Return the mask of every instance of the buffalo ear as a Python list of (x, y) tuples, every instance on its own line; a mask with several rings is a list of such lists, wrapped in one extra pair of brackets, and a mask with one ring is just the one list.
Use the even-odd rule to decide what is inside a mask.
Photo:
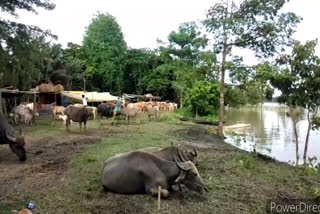
[(187, 173), (185, 173), (187, 172), (182, 170), (181, 169), (180, 174), (176, 179), (174, 182), (177, 183), (177, 184), (182, 182), (185, 178)]

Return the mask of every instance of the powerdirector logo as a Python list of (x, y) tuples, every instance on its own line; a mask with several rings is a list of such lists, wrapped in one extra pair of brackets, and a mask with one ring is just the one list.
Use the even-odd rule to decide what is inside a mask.
[(277, 213), (281, 213), (285, 214), (286, 213), (303, 214), (307, 214), (320, 213), (320, 202), (316, 202), (313, 200), (285, 199), (287, 200), (268, 200), (267, 205), (267, 213), (272, 213), (276, 214)]

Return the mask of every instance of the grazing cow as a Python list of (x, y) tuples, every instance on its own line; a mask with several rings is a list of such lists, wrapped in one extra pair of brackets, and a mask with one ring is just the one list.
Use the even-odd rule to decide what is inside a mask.
[(151, 120), (151, 116), (152, 116), (156, 119), (158, 119), (159, 115), (159, 107), (157, 106), (152, 106), (152, 104), (148, 104), (146, 108), (148, 117), (149, 117), (149, 120)]
[(55, 119), (57, 115), (64, 115), (65, 107), (63, 106), (55, 106), (55, 104), (52, 108), (53, 119), (54, 117)]
[(12, 152), (16, 154), (20, 161), (24, 161), (27, 159), (26, 152), (24, 148), (25, 143), (24, 139), (24, 135), (21, 129), (19, 134), (15, 132), (15, 130), (9, 124), (2, 113), (0, 113), (0, 144), (9, 144), (9, 146)]
[(89, 117), (93, 115), (92, 110), (92, 108), (84, 107), (77, 107), (70, 105), (65, 109), (65, 115), (67, 115), (66, 126), (67, 131), (71, 132), (70, 131), (70, 126), (71, 120), (74, 122), (79, 122), (80, 130), (81, 133), (82, 131), (82, 123), (84, 123), (84, 132), (86, 132), (86, 123)]
[[(120, 114), (125, 116), (126, 117), (126, 121), (128, 125), (129, 124), (129, 120), (132, 116), (133, 117), (136, 119), (136, 124), (140, 124), (141, 115), (142, 113), (140, 108), (136, 107), (129, 108), (127, 107), (121, 107), (121, 111)], [(113, 120), (117, 114), (118, 114), (114, 108), (114, 116)]]
[(24, 107), (19, 105), (19, 106), (14, 107), (12, 113), (13, 111), (13, 120), (15, 124), (24, 123), (26, 125), (32, 125), (32, 121), (33, 122), (36, 115), (37, 114), (28, 107)]
[(173, 162), (165, 160), (153, 154), (146, 152), (136, 151), (109, 159), (105, 161), (102, 173), (102, 183), (105, 190), (124, 194), (147, 193), (154, 195), (158, 195), (158, 187), (161, 186), (161, 196), (165, 198), (169, 196), (168, 188), (175, 184), (185, 184), (189, 189), (202, 194), (207, 190), (195, 166), (191, 161), (181, 162), (177, 161)]
[(97, 112), (100, 118), (107, 117), (107, 118), (111, 118), (113, 116), (114, 108), (115, 110), (115, 105), (104, 103), (100, 103), (102, 104), (99, 104), (97, 108)]
[[(87, 108), (91, 108), (92, 109), (93, 119), (94, 121), (96, 119), (97, 113), (97, 107), (93, 106), (86, 106)], [(73, 104), (73, 106), (78, 107), (84, 107), (84, 105), (82, 104)]]

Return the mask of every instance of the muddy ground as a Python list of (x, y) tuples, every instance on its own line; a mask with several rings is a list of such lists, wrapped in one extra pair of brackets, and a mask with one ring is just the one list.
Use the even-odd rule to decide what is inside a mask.
[(15, 156), (6, 146), (0, 146), (0, 213), (11, 213), (11, 210), (23, 208), (27, 202), (32, 201), (37, 205), (34, 213), (156, 213), (156, 199), (148, 195), (121, 195), (103, 192), (100, 181), (100, 173), (103, 160), (117, 153), (129, 151), (139, 148), (151, 146), (168, 146), (172, 142), (183, 149), (188, 149), (196, 148), (200, 157), (198, 169), (210, 191), (206, 196), (201, 196), (184, 188), (182, 192), (173, 192), (169, 200), (162, 200), (162, 208), (160, 213), (266, 213), (267, 199), (273, 199), (304, 198), (315, 199), (314, 191), (320, 184), (320, 180), (318, 175), (309, 170), (295, 168), (287, 164), (280, 163), (241, 151), (225, 143), (219, 138), (209, 132), (208, 126), (195, 125), (172, 120), (165, 120), (154, 122), (144, 121), (140, 126), (132, 124), (128, 126), (121, 123), (111, 126), (109, 121), (95, 121), (88, 124), (88, 133), (80, 134), (75, 124), (72, 133), (66, 133), (60, 122), (53, 122), (46, 117), (27, 131), (27, 142), (28, 160), (24, 163), (20, 163)]

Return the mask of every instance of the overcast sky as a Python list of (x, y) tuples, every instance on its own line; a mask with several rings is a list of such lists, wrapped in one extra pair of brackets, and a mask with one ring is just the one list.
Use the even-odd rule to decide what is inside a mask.
[[(134, 0), (136, 1), (124, 0), (51, 0), (56, 4), (56, 8), (52, 11), (46, 11), (40, 10), (38, 16), (28, 12), (19, 12), (20, 20), (22, 22), (39, 26), (44, 29), (49, 29), (60, 38), (57, 41), (65, 46), (69, 42), (81, 44), (85, 30), (93, 17), (98, 11), (107, 12), (115, 16), (122, 29), (126, 41), (129, 47), (136, 48), (156, 48), (156, 38), (165, 40), (170, 32), (177, 29), (180, 23), (205, 19), (205, 11), (218, 0), (157, 0)], [(285, 6), (284, 10), (294, 12), (304, 19), (297, 29), (297, 32), (294, 37), (299, 40), (303, 41), (320, 38), (320, 29), (319, 25), (320, 19), (320, 0), (293, 0)]]

